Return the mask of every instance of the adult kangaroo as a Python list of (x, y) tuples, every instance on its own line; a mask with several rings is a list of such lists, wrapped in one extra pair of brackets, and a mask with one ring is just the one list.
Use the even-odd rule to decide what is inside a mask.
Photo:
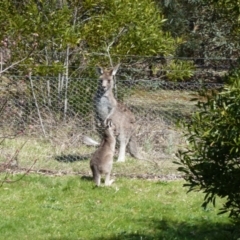
[(134, 114), (123, 104), (117, 101), (114, 96), (113, 92), (114, 82), (114, 77), (119, 69), (119, 64), (110, 70), (106, 70), (101, 67), (98, 67), (97, 70), (99, 74), (99, 82), (96, 94), (94, 99), (95, 111), (95, 115), (97, 126), (105, 125), (106, 121), (110, 118), (116, 127), (119, 134), (117, 138), (120, 146), (118, 159), (117, 162), (125, 162), (125, 157), (126, 147), (128, 146), (130, 154), (134, 157), (140, 159), (141, 158), (136, 139), (134, 132), (135, 128), (135, 122), (136, 122)]

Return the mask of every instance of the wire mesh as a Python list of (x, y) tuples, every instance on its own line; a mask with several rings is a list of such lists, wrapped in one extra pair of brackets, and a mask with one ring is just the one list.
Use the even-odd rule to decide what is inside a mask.
[[(1, 110), (0, 129), (0, 137), (3, 141), (1, 145), (1, 162), (12, 161), (21, 162), (21, 167), (26, 168), (36, 160), (35, 169), (47, 169), (62, 170), (69, 169), (67, 163), (77, 163), (71, 166), (71, 171), (79, 171), (78, 161), (89, 159), (95, 148), (86, 146), (83, 141), (84, 136), (89, 136), (98, 142), (102, 139), (97, 133), (94, 118), (93, 98), (97, 88), (97, 76), (91, 78), (71, 77), (62, 74), (56, 76), (12, 76), (2, 77), (0, 101)], [(190, 101), (201, 87), (218, 88), (223, 84), (218, 83), (193, 81), (189, 82), (169, 82), (157, 77), (148, 77), (148, 74), (141, 78), (141, 71), (132, 71), (124, 67), (117, 75), (115, 97), (120, 101), (126, 104), (135, 115), (137, 120), (136, 127), (136, 133), (139, 146), (149, 159), (173, 159), (177, 150), (184, 142), (180, 129), (174, 127), (177, 121), (184, 118), (189, 118), (195, 107), (194, 102)], [(88, 163), (84, 165), (85, 171), (89, 171)], [(24, 151), (18, 151), (24, 147)], [(55, 165), (54, 161), (60, 163)]]

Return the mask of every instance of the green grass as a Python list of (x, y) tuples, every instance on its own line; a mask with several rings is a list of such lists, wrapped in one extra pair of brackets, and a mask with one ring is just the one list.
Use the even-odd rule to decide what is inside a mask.
[[(144, 239), (165, 239), (170, 240), (197, 239), (201, 240), (220, 239), (237, 239), (237, 231), (230, 222), (226, 215), (217, 215), (217, 209), (210, 206), (205, 210), (200, 207), (202, 202), (203, 195), (199, 193), (186, 194), (186, 189), (182, 188), (183, 181), (166, 182), (162, 181), (153, 181), (122, 178), (117, 178), (115, 183), (110, 188), (102, 187), (98, 188), (94, 187), (92, 179), (87, 177), (71, 176), (54, 177), (37, 175), (28, 175), (18, 182), (10, 184), (5, 183), (0, 189), (1, 200), (0, 209), (0, 239), (56, 239), (60, 240), (89, 239), (100, 240), (127, 239), (131, 240)], [(15, 175), (10, 178), (15, 179), (20, 176)]]

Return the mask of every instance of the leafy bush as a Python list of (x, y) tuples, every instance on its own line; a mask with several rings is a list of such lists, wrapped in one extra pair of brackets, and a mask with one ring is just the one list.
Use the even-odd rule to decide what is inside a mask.
[(181, 165), (178, 170), (185, 174), (185, 178), (188, 183), (184, 185), (189, 188), (189, 191), (202, 190), (205, 194), (203, 206), (206, 207), (209, 202), (215, 203), (216, 196), (227, 199), (220, 213), (230, 212), (230, 217), (239, 218), (240, 214), (240, 125), (240, 79), (239, 77), (230, 85), (226, 85), (220, 92), (212, 91), (210, 95), (208, 91), (204, 91), (200, 96), (205, 100), (197, 102), (198, 111), (192, 115), (190, 123), (184, 123), (188, 144), (187, 149), (183, 151), (179, 151), (178, 156)]
[(168, 80), (175, 81), (183, 81), (188, 79), (194, 75), (194, 65), (192, 61), (186, 61), (178, 60), (174, 60), (165, 68), (166, 72), (166, 78), (167, 76)]
[[(176, 43), (180, 43), (183, 41), (179, 38), (173, 38), (170, 34), (163, 31), (162, 29), (163, 25), (166, 20), (154, 1), (150, 0), (137, 0), (133, 1), (123, 0), (119, 1), (105, 0), (90, 0), (83, 4), (84, 9), (91, 17), (87, 18), (86, 22), (82, 24), (79, 30), (81, 33), (81, 39), (87, 42), (88, 46), (92, 51), (99, 52), (105, 52), (108, 45), (112, 55), (119, 55), (113, 60), (117, 61), (121, 60), (121, 55), (141, 55), (145, 56), (160, 55), (164, 56), (174, 54), (176, 47)], [(97, 5), (98, 10), (95, 9)]]
[(177, 50), (176, 55), (180, 57), (193, 57), (197, 64), (207, 64), (214, 60), (206, 58), (235, 58), (239, 56), (239, 25), (239, 6), (238, 8), (239, 1), (227, 0), (192, 0), (188, 1), (184, 0), (169, 0), (167, 1), (158, 1), (165, 17), (168, 19), (165, 23), (164, 29), (172, 34), (172, 36), (179, 36), (184, 40)]

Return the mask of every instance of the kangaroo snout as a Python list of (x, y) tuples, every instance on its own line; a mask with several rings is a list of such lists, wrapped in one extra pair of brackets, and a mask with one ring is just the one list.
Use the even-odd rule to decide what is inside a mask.
[(103, 91), (104, 89), (104, 93), (105, 92), (109, 89), (110, 85), (107, 80), (102, 80), (101, 87)]
[(108, 89), (108, 87), (106, 86), (102, 86), (102, 89), (105, 93)]

